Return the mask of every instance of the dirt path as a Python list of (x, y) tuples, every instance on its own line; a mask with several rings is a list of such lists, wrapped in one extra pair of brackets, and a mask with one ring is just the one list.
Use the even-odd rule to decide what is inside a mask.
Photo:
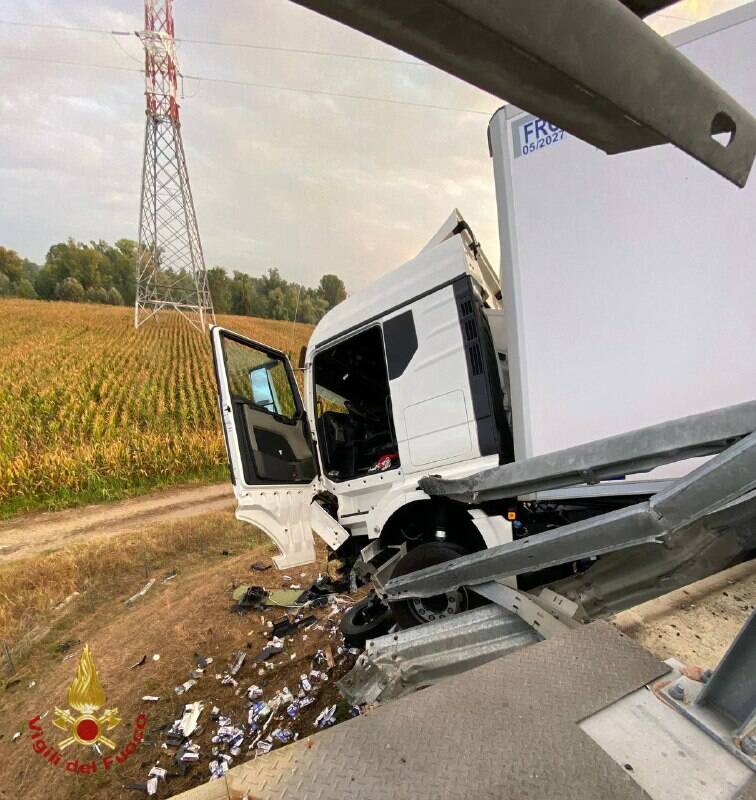
[(231, 510), (234, 506), (232, 488), (229, 483), (204, 486), (191, 486), (164, 490), (139, 497), (107, 504), (99, 504), (57, 512), (44, 512), (0, 522), (0, 563), (6, 562), (75, 544), (90, 538), (112, 536), (150, 524), (172, 521), (205, 513)]

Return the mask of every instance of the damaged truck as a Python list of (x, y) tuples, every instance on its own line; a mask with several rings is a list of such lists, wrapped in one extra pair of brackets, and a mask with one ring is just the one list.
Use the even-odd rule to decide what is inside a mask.
[[(518, 565), (500, 579), (521, 591), (549, 587), (576, 602), (588, 616), (607, 614), (746, 559), (756, 547), (753, 525), (737, 526), (737, 516), (753, 504), (747, 479), (732, 490), (717, 483), (703, 506), (666, 527), (658, 523), (665, 498), (685, 494), (669, 473), (648, 472), (673, 463), (684, 464), (672, 476), (699, 475), (686, 460), (719, 454), (756, 430), (752, 364), (745, 370), (735, 351), (720, 350), (722, 376), (731, 359), (730, 394), (715, 395), (734, 405), (708, 412), (711, 403), (668, 406), (678, 419), (643, 414), (646, 407), (664, 410), (664, 372), (676, 367), (663, 342), (644, 353), (634, 380), (628, 365), (633, 335), (642, 346), (654, 310), (647, 298), (640, 312), (618, 301), (625, 284), (652, 279), (658, 266), (667, 276), (688, 268), (692, 251), (699, 263), (717, 263), (732, 227), (752, 214), (753, 205), (726, 186), (712, 186), (711, 174), (685, 158), (616, 156), (609, 167), (605, 156), (553, 125), (508, 105), (495, 114), (487, 131), (495, 178), (501, 243), (501, 281), (465, 219), (456, 210), (417, 256), (329, 311), (317, 325), (296, 370), (283, 352), (216, 326), (211, 332), (220, 408), (239, 519), (260, 527), (280, 549), (275, 562), (281, 570), (313, 561), (317, 534), (353, 581), (372, 581), (375, 590), (344, 617), (343, 630), (355, 644), (386, 632), (395, 621), (401, 628), (440, 621), (489, 601), (475, 589), (499, 573), (480, 554), (514, 556)], [(681, 184), (692, 199), (717, 197), (688, 212), (702, 216), (693, 227), (700, 240), (674, 252), (652, 241), (667, 242), (673, 218), (664, 219), (665, 199), (676, 205)], [(726, 46), (718, 37), (740, 35), (735, 27), (680, 33), (674, 44), (703, 66)], [(686, 282), (686, 303), (663, 309), (670, 325), (700, 333), (705, 315)], [(582, 338), (570, 324), (602, 308), (617, 319)], [(529, 556), (520, 545), (563, 530), (569, 546), (552, 537), (555, 552)], [(533, 420), (546, 408), (560, 437), (534, 441)], [(538, 339), (522, 320), (527, 302), (547, 309)], [(746, 297), (727, 298), (729, 318), (754, 326)], [(712, 512), (728, 517), (726, 533), (711, 524), (683, 526)], [(754, 227), (741, 225), (739, 252), (753, 253)], [(638, 262), (626, 270), (606, 270), (606, 261), (630, 254)], [(575, 275), (589, 276), (595, 296), (581, 297)], [(659, 384), (651, 394), (640, 370), (646, 361)], [(645, 186), (606, 204), (617, 185)], [(748, 70), (734, 63), (730, 79), (737, 84)], [(541, 285), (523, 289), (544, 263)], [(549, 336), (558, 360), (538, 348)], [(621, 357), (606, 359), (616, 339), (622, 343)], [(439, 579), (454, 561), (455, 579)], [(644, 215), (642, 234), (630, 223)], [(428, 576), (423, 586), (405, 576)], [(685, 389), (695, 401), (699, 393), (694, 385)], [(626, 395), (637, 401), (624, 409)], [(597, 429), (604, 438), (588, 441)]]

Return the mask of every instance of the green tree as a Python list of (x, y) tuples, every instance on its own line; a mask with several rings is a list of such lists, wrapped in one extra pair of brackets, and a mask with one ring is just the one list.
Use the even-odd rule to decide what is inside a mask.
[(322, 296), (326, 302), (329, 310), (345, 299), (347, 295), (344, 283), (337, 275), (331, 274), (322, 275), (319, 285), (319, 289)]
[(23, 276), (23, 263), (17, 252), (0, 246), (0, 272), (6, 276), (11, 284), (16, 284)]
[(85, 291), (85, 298), (86, 302), (102, 304), (106, 304), (108, 301), (108, 290), (101, 286), (96, 287), (91, 287)]
[(106, 302), (111, 305), (124, 305), (124, 298), (116, 287), (111, 287), (107, 292), (107, 298)]
[(57, 284), (55, 290), (55, 297), (59, 300), (73, 302), (83, 302), (85, 299), (85, 290), (79, 280), (69, 275)]
[(0, 272), (0, 297), (6, 297), (12, 295), (12, 286), (9, 278), (4, 272)]
[(214, 309), (216, 313), (228, 313), (232, 311), (233, 294), (232, 293), (232, 281), (223, 267), (217, 266), (208, 270), (208, 284), (213, 303)]
[(33, 284), (28, 278), (24, 277), (19, 280), (15, 286), (15, 295), (20, 298), (29, 299), (36, 299), (37, 297)]

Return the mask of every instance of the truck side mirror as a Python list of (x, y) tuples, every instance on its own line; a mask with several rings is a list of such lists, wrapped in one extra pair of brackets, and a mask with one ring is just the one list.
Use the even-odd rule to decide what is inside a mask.
[(305, 365), (307, 346), (303, 345), (300, 351), (298, 363), (298, 369), (304, 369)]

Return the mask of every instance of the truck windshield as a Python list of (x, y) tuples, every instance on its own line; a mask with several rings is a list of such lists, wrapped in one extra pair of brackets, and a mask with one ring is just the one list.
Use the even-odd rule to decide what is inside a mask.
[(313, 381), (315, 385), (316, 424), (320, 451), (326, 476), (336, 481), (347, 480), (354, 477), (393, 469), (399, 466), (399, 459), (391, 414), (390, 390), (384, 355), (381, 329), (374, 326), (316, 355), (313, 362)]

